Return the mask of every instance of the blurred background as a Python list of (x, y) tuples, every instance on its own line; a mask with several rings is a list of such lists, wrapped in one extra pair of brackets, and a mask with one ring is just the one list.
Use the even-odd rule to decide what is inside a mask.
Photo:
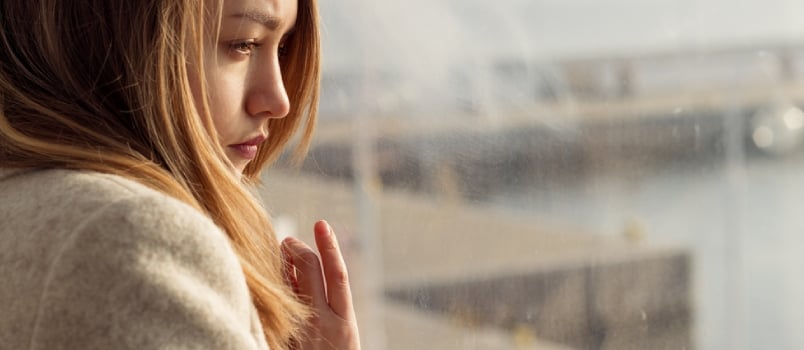
[(804, 111), (804, 2), (797, 0), (343, 0), (321, 1), (324, 69), (320, 120), (313, 149), (301, 169), (282, 165), (266, 172), (262, 192), (280, 233), (310, 240), (314, 220), (326, 217), (336, 230), (349, 262), (364, 349), (804, 349), (804, 278), (804, 151)]

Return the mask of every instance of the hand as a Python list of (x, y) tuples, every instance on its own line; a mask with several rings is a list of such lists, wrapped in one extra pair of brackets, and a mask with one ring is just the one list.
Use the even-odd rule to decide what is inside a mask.
[(282, 243), (283, 254), (287, 264), (286, 277), (299, 297), (310, 305), (313, 314), (305, 330), (305, 338), (301, 339), (299, 349), (306, 350), (343, 350), (360, 350), (359, 336), (346, 267), (334, 233), (328, 224), (324, 220), (316, 222), (314, 227), (315, 241), (321, 258), (306, 244), (292, 237), (286, 238)]

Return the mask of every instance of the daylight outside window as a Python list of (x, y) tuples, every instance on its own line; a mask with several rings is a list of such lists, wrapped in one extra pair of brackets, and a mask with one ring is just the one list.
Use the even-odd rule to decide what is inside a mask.
[(300, 168), (281, 167), (265, 173), (264, 195), (281, 234), (305, 235), (299, 224), (326, 217), (338, 233), (349, 264), (365, 349), (804, 349), (804, 283), (800, 277), (804, 254), (799, 253), (804, 227), (804, 29), (804, 2), (788, 0), (498, 0), (322, 1), (324, 65), (320, 122), (310, 155)]

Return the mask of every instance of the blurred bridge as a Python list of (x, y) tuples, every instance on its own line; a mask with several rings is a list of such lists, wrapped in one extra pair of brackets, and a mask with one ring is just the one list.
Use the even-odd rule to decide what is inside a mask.
[[(482, 197), (514, 179), (521, 185), (536, 185), (527, 181), (559, 180), (564, 181), (594, 173), (632, 169), (635, 161), (642, 168), (670, 162), (712, 161), (713, 157), (723, 159), (730, 133), (737, 133), (749, 153), (759, 146), (789, 152), (796, 151), (803, 137), (804, 114), (796, 107), (804, 102), (804, 46), (781, 45), (772, 47), (752, 47), (571, 60), (555, 63), (497, 62), (488, 67), (492, 77), (468, 84), (489, 84), (507, 94), (528, 97), (509, 104), (495, 103), (425, 111), (387, 110), (356, 111), (350, 118), (334, 118), (325, 105), (313, 152), (314, 168), (336, 176), (352, 177), (352, 151), (359, 134), (372, 140), (376, 169), (383, 184), (427, 191), (462, 193), (469, 197)], [(373, 86), (371, 93), (382, 94), (382, 86)], [(761, 140), (756, 139), (760, 127), (764, 133)], [(459, 98), (472, 101), (475, 97), (468, 95)]]

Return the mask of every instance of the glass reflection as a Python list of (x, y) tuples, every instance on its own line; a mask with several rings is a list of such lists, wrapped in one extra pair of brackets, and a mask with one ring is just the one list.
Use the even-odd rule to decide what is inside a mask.
[(704, 349), (803, 348), (804, 338), (794, 327), (804, 321), (804, 284), (796, 277), (804, 259), (795, 250), (804, 221), (797, 212), (804, 195), (801, 143), (804, 52), (798, 28), (804, 5), (793, 1), (726, 0), (496, 1), (463, 0), (367, 1), (322, 2), (325, 33), (322, 115), (315, 148), (301, 170), (281, 169), (266, 175), (265, 197), (290, 225), (325, 216), (345, 237), (361, 315), (365, 347), (373, 349)]

